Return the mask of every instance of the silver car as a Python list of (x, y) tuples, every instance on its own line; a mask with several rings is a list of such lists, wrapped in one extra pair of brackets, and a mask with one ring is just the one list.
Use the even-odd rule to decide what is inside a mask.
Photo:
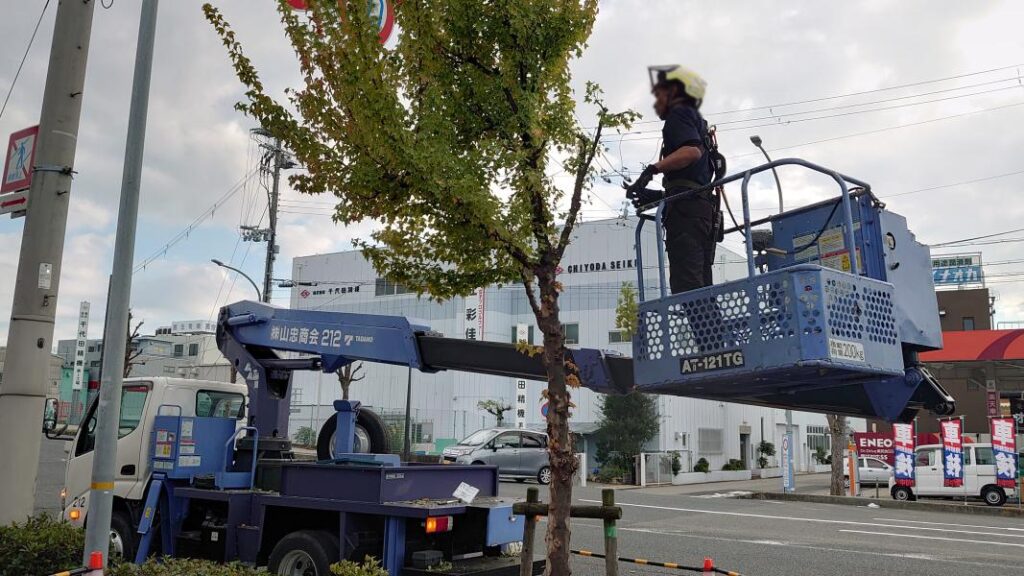
[(493, 428), (477, 431), (457, 444), (444, 449), (441, 458), (441, 463), (450, 464), (494, 465), (498, 467), (500, 476), (513, 478), (520, 482), (530, 479), (535, 479), (541, 484), (549, 484), (551, 477), (547, 449), (547, 435), (539, 432)]
[[(893, 467), (884, 461), (874, 457), (858, 457), (858, 474), (860, 485), (887, 485), (893, 473)], [(849, 474), (847, 469), (844, 465), (844, 485), (849, 488)]]

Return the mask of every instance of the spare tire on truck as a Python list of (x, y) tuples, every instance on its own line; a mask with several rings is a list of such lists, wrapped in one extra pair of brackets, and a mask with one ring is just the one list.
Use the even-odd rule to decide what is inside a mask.
[[(356, 419), (355, 441), (353, 451), (359, 453), (389, 454), (391, 450), (390, 439), (385, 422), (372, 410), (363, 408), (358, 411)], [(324, 422), (317, 439), (317, 456), (319, 460), (332, 460), (332, 448), (337, 427), (337, 412)]]

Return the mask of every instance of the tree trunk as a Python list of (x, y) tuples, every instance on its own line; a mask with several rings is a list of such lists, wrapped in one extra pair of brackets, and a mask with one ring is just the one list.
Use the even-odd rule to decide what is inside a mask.
[(539, 328), (544, 336), (543, 358), (548, 377), (548, 404), (547, 424), (549, 459), (551, 474), (548, 524), (545, 540), (547, 545), (548, 555), (545, 576), (567, 576), (571, 574), (569, 549), (570, 537), (570, 509), (572, 494), (572, 480), (577, 468), (577, 462), (574, 456), (568, 426), (570, 396), (568, 391), (563, 329), (560, 322), (554, 271), (550, 270), (545, 274), (538, 274), (541, 313), (537, 319)]
[(340, 382), (342, 393), (342, 400), (349, 400), (349, 389), (351, 383), (346, 380), (348, 379), (342, 379)]
[(830, 494), (834, 496), (845, 494), (844, 479), (844, 474), (845, 460), (843, 457), (844, 450), (848, 443), (846, 432), (846, 418), (835, 414), (826, 415), (830, 432), (832, 451), (831, 473)]

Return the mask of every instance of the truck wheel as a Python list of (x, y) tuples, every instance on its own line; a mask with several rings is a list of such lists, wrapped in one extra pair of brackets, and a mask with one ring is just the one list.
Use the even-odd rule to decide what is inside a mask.
[[(386, 426), (380, 416), (368, 409), (360, 409), (356, 418), (356, 439), (354, 452), (361, 453), (386, 454), (390, 453), (390, 441)], [(317, 439), (317, 456), (319, 460), (332, 460), (332, 447), (337, 426), (337, 414), (335, 413), (324, 422)]]
[(990, 506), (1001, 506), (1005, 503), (1007, 498), (1004, 491), (1001, 488), (992, 486), (987, 486), (982, 492), (982, 496), (984, 499), (986, 504)]
[(268, 563), (269, 573), (281, 576), (330, 576), (330, 565), (339, 561), (339, 546), (337, 537), (325, 531), (303, 530), (289, 534), (279, 541), (271, 553)]
[(136, 549), (135, 542), (136, 532), (133, 528), (131, 519), (129, 514), (123, 510), (115, 509), (112, 513), (111, 519), (110, 538), (110, 556), (124, 559), (130, 562), (134, 560)]
[(913, 500), (913, 495), (911, 491), (908, 487), (902, 486), (898, 486), (893, 488), (892, 492), (892, 496), (894, 500), (901, 501), (909, 501)]

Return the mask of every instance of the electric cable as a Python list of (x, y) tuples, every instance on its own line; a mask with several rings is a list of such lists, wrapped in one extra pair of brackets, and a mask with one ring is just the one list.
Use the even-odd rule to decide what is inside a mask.
[(46, 0), (38, 18), (20, 62), (11, 84), (9, 88), (0, 111), (0, 119), (5, 112), (14, 89), (17, 83), (26, 60), (45, 14), (50, 4), (50, 0)]

